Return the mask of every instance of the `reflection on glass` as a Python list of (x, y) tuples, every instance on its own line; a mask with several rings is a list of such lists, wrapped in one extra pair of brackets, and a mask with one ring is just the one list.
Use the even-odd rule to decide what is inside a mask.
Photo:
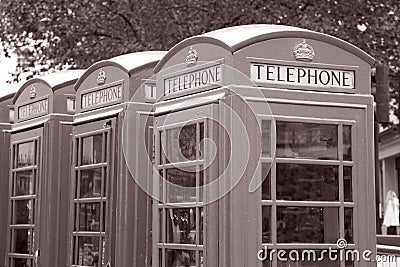
[(324, 159), (331, 160), (338, 160), (338, 127), (335, 125), (331, 125), (311, 123), (295, 122), (288, 122), (280, 121), (276, 123), (277, 132), (276, 157), (291, 158)]
[(15, 194), (16, 196), (25, 195), (34, 195), (35, 193), (34, 188), (35, 190), (34, 181), (34, 176), (32, 171), (25, 171), (21, 172), (17, 172), (16, 175), (16, 189)]
[(270, 200), (271, 198), (271, 179), (270, 170), (271, 164), (269, 163), (265, 164), (264, 162), (262, 165), (262, 199), (265, 200)]
[(351, 208), (344, 208), (344, 222), (345, 234), (345, 238), (348, 243), (353, 243), (353, 209)]
[(262, 123), (261, 128), (262, 126), (262, 156), (265, 157), (270, 157), (271, 155), (271, 121), (269, 120), (263, 120)]
[(14, 212), (15, 216), (14, 220), (14, 224), (34, 224), (33, 219), (31, 215), (34, 213), (31, 211), (33, 207), (32, 202), (32, 200), (15, 200), (14, 203)]
[(328, 166), (305, 164), (277, 164), (277, 199), (303, 201), (338, 201), (338, 194), (339, 190), (338, 185), (338, 166)]
[[(73, 260), (75, 260), (74, 264), (78, 265), (89, 266), (96, 266), (100, 267), (101, 265), (100, 254), (101, 249), (100, 248), (100, 238), (98, 237), (84, 236), (79, 236), (78, 239), (78, 247), (77, 249), (78, 253), (78, 257)], [(76, 244), (74, 241), (74, 250), (76, 250), (75, 246)]]
[[(204, 173), (205, 172), (201, 171), (200, 170), (199, 175), (199, 202), (203, 202), (203, 195), (204, 187), (203, 189), (204, 183)], [(202, 170), (202, 166), (200, 166), (200, 169)]]
[(271, 241), (271, 207), (267, 206), (263, 206), (262, 209), (262, 242), (265, 243), (270, 243)]
[(31, 229), (14, 229), (14, 248), (13, 253), (26, 254), (30, 254), (32, 253), (31, 242)]
[[(196, 260), (195, 251), (188, 250), (184, 250), (166, 249), (166, 255), (165, 259), (166, 261), (166, 265), (164, 266), (179, 267), (193, 267), (197, 266), (196, 264)], [(162, 262), (162, 259), (159, 261)]]
[(344, 201), (347, 202), (351, 202), (352, 200), (352, 167), (346, 166), (344, 166), (343, 169), (344, 188)]
[(204, 151), (205, 153), (204, 146), (204, 124), (202, 121), (200, 124), (199, 122), (200, 130), (199, 129), (200, 133), (199, 132), (200, 136), (199, 138), (200, 144), (200, 149), (199, 153), (200, 153), (199, 157), (202, 158), (204, 158)]
[(181, 208), (179, 209), (166, 209), (166, 243), (191, 244), (196, 244), (196, 208)]
[[(313, 250), (296, 250), (280, 250), (279, 255), (282, 260), (278, 260), (278, 267), (290, 267), (294, 266), (299, 267), (340, 267), (339, 254), (331, 253), (331, 256), (327, 251)], [(338, 260), (334, 261), (333, 257), (337, 256)], [(276, 258), (278, 256), (272, 255)]]
[(335, 243), (339, 237), (339, 208), (319, 207), (277, 207), (277, 235), (279, 243)]
[(100, 203), (80, 203), (79, 206), (79, 212), (80, 216), (79, 219), (80, 225), (79, 230), (82, 231), (93, 231), (100, 232)]
[(31, 166), (35, 165), (35, 151), (34, 140), (30, 142), (24, 143), (17, 145), (17, 162), (16, 167), (18, 168), (20, 167)]
[(199, 208), (200, 217), (199, 224), (199, 244), (202, 245), (203, 243), (204, 230), (203, 219), (204, 219), (203, 208)]
[(167, 193), (168, 202), (176, 203), (177, 202), (196, 202), (196, 173), (194, 168), (192, 171), (184, 171), (180, 169), (176, 168), (166, 169), (166, 180), (174, 185), (168, 185), (167, 188), (168, 192)]
[(196, 160), (196, 154), (198, 146), (196, 139), (196, 124), (190, 124), (192, 125), (187, 125), (181, 128), (171, 129), (166, 131), (166, 147), (161, 147), (164, 151), (166, 158), (166, 163), (175, 162), (180, 162), (192, 160)]
[(347, 125), (343, 125), (343, 160), (347, 161), (351, 161), (352, 159), (352, 153), (351, 134), (351, 126)]
[(100, 168), (95, 168), (97, 169), (92, 169), (82, 170), (81, 172), (80, 193), (79, 197), (81, 198), (96, 197), (100, 197), (101, 195), (102, 173), (102, 169)]
[(102, 134), (98, 134), (96, 135), (90, 136), (83, 138), (82, 139), (82, 158), (81, 156), (82, 163), (81, 165), (83, 165), (101, 163), (102, 161)]

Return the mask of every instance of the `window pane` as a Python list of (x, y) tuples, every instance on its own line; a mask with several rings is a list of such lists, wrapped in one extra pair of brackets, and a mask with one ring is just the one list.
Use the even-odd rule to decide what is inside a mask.
[(30, 229), (14, 229), (14, 242), (13, 253), (26, 254), (32, 254), (32, 230)]
[(318, 207), (277, 207), (277, 235), (279, 243), (335, 243), (339, 237), (339, 212), (338, 208)]
[(352, 159), (352, 153), (351, 134), (351, 126), (345, 125), (343, 125), (343, 160), (347, 161), (351, 161)]
[(181, 162), (191, 160), (195, 160), (197, 151), (198, 145), (196, 141), (196, 124), (190, 124), (192, 125), (187, 125), (181, 128), (171, 129), (166, 131), (166, 142), (165, 147), (161, 147), (164, 151), (166, 158), (166, 163), (173, 162)]
[(345, 223), (344, 221), (345, 234), (345, 238), (348, 243), (353, 243), (353, 209), (351, 208), (344, 208), (345, 218), (344, 217)]
[(35, 149), (34, 142), (32, 141), (30, 142), (24, 143), (17, 145), (17, 162), (16, 166), (17, 168), (22, 167), (35, 165)]
[(93, 231), (100, 232), (100, 203), (81, 203), (80, 205), (79, 203), (80, 210), (79, 208), (80, 216), (79, 221), (80, 225), (79, 230), (82, 231)]
[[(101, 266), (100, 259), (100, 245), (99, 241), (100, 239), (99, 237), (83, 236), (79, 236), (78, 239), (78, 258), (74, 260), (74, 264), (86, 266)], [(76, 243), (77, 242), (74, 242), (74, 247)], [(75, 246), (74, 249), (75, 251)]]
[(338, 127), (335, 125), (331, 125), (311, 123), (293, 122), (281, 122), (277, 122), (277, 147), (276, 151), (277, 157), (290, 158), (326, 159), (331, 160), (338, 160)]
[(81, 174), (80, 189), (80, 193), (79, 197), (81, 198), (100, 197), (102, 192), (101, 188), (102, 182), (101, 184), (102, 176), (102, 171), (102, 168), (83, 170), (82, 169)]
[(14, 203), (14, 212), (15, 216), (13, 225), (14, 224), (33, 224), (33, 217), (32, 219), (33, 211), (33, 201), (31, 200), (15, 200)]
[(338, 185), (338, 166), (306, 165), (308, 164), (277, 164), (277, 199), (303, 201), (338, 201), (338, 194), (339, 190)]
[(32, 261), (31, 259), (15, 258), (13, 260), (14, 265), (12, 266), (17, 267), (24, 267), (33, 266)]
[(199, 122), (200, 132), (200, 138), (199, 136), (200, 142), (200, 158), (204, 158), (204, 134), (205, 136), (204, 129), (204, 124), (202, 121), (200, 124)]
[(179, 267), (194, 267), (196, 266), (196, 262), (195, 251), (187, 250), (178, 250), (166, 249), (166, 265), (164, 266)]
[(195, 168), (192, 169), (192, 171), (186, 171), (176, 168), (166, 170), (166, 180), (174, 185), (168, 184), (167, 187), (167, 198), (168, 202), (176, 203), (177, 202), (196, 202), (196, 175)]
[(166, 243), (192, 244), (196, 243), (196, 208), (182, 208), (180, 209), (166, 209)]
[(82, 139), (82, 158), (81, 156), (82, 163), (81, 165), (93, 164), (102, 162), (102, 134), (98, 134), (96, 135), (91, 136), (83, 138)]
[(349, 202), (353, 201), (352, 200), (352, 167), (344, 166), (343, 169), (344, 188), (344, 201)]
[(199, 208), (200, 217), (199, 222), (199, 232), (200, 230), (199, 237), (199, 244), (202, 245), (203, 245), (204, 233), (204, 217), (203, 208)]
[(271, 241), (271, 207), (267, 206), (263, 206), (262, 209), (262, 242), (265, 243), (270, 243)]
[(21, 172), (17, 172), (16, 175), (16, 190), (15, 194), (16, 196), (25, 195), (34, 195), (35, 193), (35, 181), (33, 173), (33, 171), (25, 171)]
[(271, 164), (269, 163), (265, 164), (262, 164), (262, 199), (265, 200), (270, 200), (271, 198), (271, 177), (270, 172)]
[(270, 157), (271, 155), (271, 121), (269, 120), (263, 120), (262, 123), (261, 127), (262, 127), (262, 150), (262, 156), (265, 157)]

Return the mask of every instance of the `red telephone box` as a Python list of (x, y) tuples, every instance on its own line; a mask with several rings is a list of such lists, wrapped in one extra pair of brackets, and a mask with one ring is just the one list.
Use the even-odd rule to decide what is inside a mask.
[(32, 79), (23, 84), (13, 98), (15, 123), (11, 127), (11, 140), (10, 149), (11, 153), (9, 174), (8, 209), (8, 219), (6, 266), (12, 267), (33, 266), (61, 266), (65, 265), (66, 230), (68, 196), (67, 192), (69, 180), (70, 144), (71, 123), (74, 112), (75, 93), (72, 85), (83, 72), (79, 70), (74, 70), (52, 74)]
[[(9, 178), (8, 178), (10, 146), (10, 131), (11, 127), (9, 115), (11, 111), (9, 110), (11, 105), (14, 94), (10, 94), (0, 98), (0, 191), (0, 214), (4, 214), (4, 215), (8, 213), (8, 198)], [(7, 236), (7, 216), (0, 216), (0, 236), (4, 237)], [(6, 242), (3, 240), (0, 244), (0, 263), (5, 262)]]
[[(376, 244), (374, 210), (373, 103), (370, 85), (370, 69), (374, 59), (353, 45), (328, 35), (293, 27), (273, 25), (247, 25), (223, 29), (187, 39), (174, 46), (155, 68), (157, 76), (157, 100), (154, 111), (155, 154), (153, 192), (161, 200), (153, 202), (153, 266), (373, 266), (372, 258), (376, 252)], [(336, 249), (336, 255), (345, 254), (344, 258), (329, 259), (325, 251)], [(358, 252), (361, 258), (362, 253), (369, 254), (370, 259), (353, 260), (350, 254)], [(313, 253), (310, 258), (301, 258), (304, 253)]]
[[(132, 176), (133, 172), (143, 172), (145, 176), (150, 176), (150, 170), (144, 165), (133, 169), (129, 169), (124, 149), (126, 144), (125, 140), (132, 140), (133, 146), (126, 149), (136, 151), (134, 145), (148, 137), (143, 133), (135, 133), (130, 136), (123, 136), (124, 121), (132, 108), (138, 111), (149, 111), (155, 99), (155, 81), (149, 80), (153, 74), (153, 68), (166, 52), (149, 51), (124, 55), (98, 62), (88, 68), (75, 85), (77, 96), (77, 111), (73, 123), (72, 143), (73, 147), (70, 192), (70, 216), (69, 225), (68, 266), (146, 266), (150, 264), (150, 250), (151, 218), (150, 199), (145, 193), (135, 182)], [(139, 119), (131, 123), (136, 124), (147, 123)]]

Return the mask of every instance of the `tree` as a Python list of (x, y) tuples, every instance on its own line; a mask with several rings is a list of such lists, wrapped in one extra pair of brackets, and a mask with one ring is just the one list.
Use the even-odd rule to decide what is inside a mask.
[(400, 11), (400, 2), (396, 0), (328, 0), (324, 1), (310, 0), (277, 0), (273, 1), (255, 0), (150, 0), (144, 1), (127, 0), (0, 0), (1, 15), (0, 40), (6, 55), (15, 50), (24, 52), (29, 47), (28, 65), (15, 74), (14, 80), (18, 80), (21, 72), (31, 69), (35, 66), (34, 73), (65, 68), (85, 68), (97, 61), (130, 52), (148, 50), (166, 50), (185, 38), (220, 28), (244, 24), (261, 23), (282, 24), (296, 26), (332, 35), (356, 45), (381, 62), (387, 63), (390, 68), (391, 95), (394, 107), (398, 106), (400, 73), (399, 25)]

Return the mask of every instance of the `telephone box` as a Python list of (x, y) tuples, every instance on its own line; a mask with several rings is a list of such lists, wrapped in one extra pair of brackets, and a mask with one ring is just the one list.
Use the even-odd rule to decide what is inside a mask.
[(67, 191), (69, 179), (70, 144), (71, 124), (74, 109), (75, 93), (73, 85), (77, 79), (83, 72), (79, 70), (73, 70), (52, 74), (32, 79), (23, 84), (13, 98), (14, 114), (15, 123), (11, 126), (11, 154), (10, 161), (8, 201), (8, 222), (6, 266), (12, 267), (35, 266), (65, 266), (65, 248), (67, 244), (66, 234), (67, 228), (65, 222), (67, 218), (68, 196)]
[[(135, 182), (132, 174), (140, 169), (143, 176), (151, 180), (150, 168), (143, 166), (128, 167), (129, 161), (124, 151), (127, 142), (138, 143), (143, 142), (149, 133), (139, 133), (126, 136), (123, 131), (124, 123), (131, 110), (149, 112), (155, 99), (155, 81), (151, 79), (153, 68), (166, 52), (149, 51), (124, 55), (98, 62), (88, 68), (75, 85), (77, 96), (77, 112), (74, 118), (72, 140), (73, 147), (70, 192), (70, 209), (68, 257), (68, 266), (148, 266), (151, 258), (148, 254), (150, 250), (151, 200)], [(142, 124), (140, 118), (131, 125)], [(142, 153), (131, 146), (130, 150)]]
[[(370, 70), (374, 60), (367, 54), (351, 44), (331, 36), (294, 27), (271, 25), (248, 25), (222, 29), (186, 39), (173, 47), (154, 69), (157, 76), (157, 100), (154, 110), (155, 157), (152, 194), (160, 200), (153, 203), (153, 266), (368, 266), (374, 266), (373, 258), (376, 253), (374, 206), (373, 102), (370, 85)], [(328, 250), (334, 250), (332, 257), (328, 256)], [(362, 260), (363, 253), (371, 258)], [(359, 252), (360, 261), (353, 257)]]
[[(9, 171), (9, 164), (10, 142), (10, 131), (11, 127), (9, 115), (11, 111), (9, 109), (12, 103), (12, 99), (15, 94), (10, 94), (0, 98), (0, 213), (4, 215), (8, 213), (8, 199), (9, 177), (8, 179)], [(7, 216), (1, 216), (0, 221), (0, 236), (4, 237), (7, 236)], [(6, 243), (4, 238), (0, 243), (0, 263), (4, 263), (5, 261)]]

